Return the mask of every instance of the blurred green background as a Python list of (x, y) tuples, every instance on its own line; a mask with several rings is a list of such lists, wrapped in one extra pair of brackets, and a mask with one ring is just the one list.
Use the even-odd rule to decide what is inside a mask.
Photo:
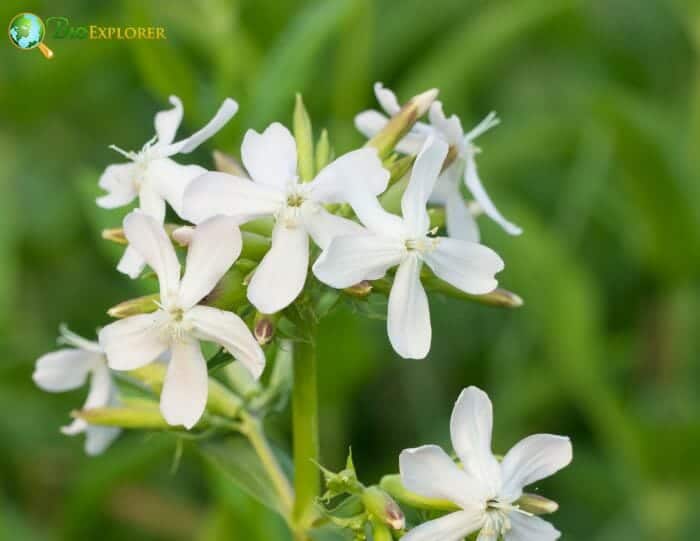
[[(100, 240), (100, 228), (119, 225), (123, 212), (98, 210), (94, 203), (100, 170), (122, 159), (106, 147), (111, 143), (134, 150), (153, 135), (152, 114), (165, 107), (171, 92), (183, 98), (186, 118), (181, 133), (190, 133), (206, 122), (226, 95), (239, 100), (241, 111), (215, 139), (181, 162), (210, 166), (213, 147), (235, 153), (246, 128), (261, 129), (274, 119), (290, 124), (294, 92), (302, 91), (317, 128), (328, 127), (337, 153), (363, 143), (351, 124), (355, 113), (375, 105), (371, 84), (378, 80), (397, 90), (401, 99), (432, 86), (439, 87), (446, 112), (459, 114), (468, 128), (494, 108), (503, 117), (502, 126), (480, 139), (482, 177), (504, 213), (526, 229), (522, 238), (511, 238), (484, 221), (483, 236), (507, 261), (500, 283), (526, 298), (525, 308), (506, 312), (433, 296), (433, 350), (426, 361), (402, 361), (389, 349), (383, 321), (363, 319), (344, 309), (325, 321), (321, 341), (322, 458), (325, 466), (339, 468), (351, 443), (361, 477), (368, 483), (396, 469), (399, 450), (434, 441), (449, 447), (448, 416), (461, 388), (474, 383), (490, 392), (496, 411), (494, 451), (503, 452), (520, 438), (534, 432), (564, 433), (574, 438), (575, 459), (571, 467), (541, 484), (542, 493), (559, 501), (562, 509), (551, 518), (568, 540), (695, 540), (700, 526), (700, 279), (700, 3), (695, 0), (390, 0), (113, 2), (2, 2), (0, 22), (25, 9), (43, 16), (67, 16), (73, 24), (165, 26), (168, 41), (83, 41), (46, 38), (56, 57), (47, 62), (38, 51), (21, 52), (5, 41), (0, 56), (0, 540), (284, 540), (281, 526), (264, 508), (214, 473), (187, 449), (176, 473), (171, 472), (175, 454), (174, 438), (128, 434), (100, 458), (85, 458), (81, 440), (58, 434), (71, 409), (81, 406), (86, 390), (60, 395), (40, 393), (30, 379), (35, 358), (53, 348), (60, 321), (87, 335), (108, 321), (104, 309), (144, 290), (113, 270), (120, 250)], [(282, 445), (288, 436), (287, 418), (270, 419)]]

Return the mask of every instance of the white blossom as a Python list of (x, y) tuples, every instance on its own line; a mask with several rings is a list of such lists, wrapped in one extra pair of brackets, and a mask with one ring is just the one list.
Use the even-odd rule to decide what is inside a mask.
[(274, 313), (283, 309), (296, 299), (303, 288), (307, 276), (309, 260), (309, 236), (323, 249), (334, 236), (362, 232), (362, 227), (354, 221), (332, 214), (324, 208), (323, 204), (346, 202), (350, 190), (378, 194), (386, 189), (390, 173), (383, 168), (375, 150), (367, 148), (354, 151), (340, 157), (321, 170), (315, 178), (308, 182), (300, 182), (297, 173), (297, 153), (295, 141), (288, 129), (278, 123), (273, 123), (261, 134), (251, 130), (246, 133), (242, 146), (242, 159), (251, 179), (218, 172), (208, 173), (192, 182), (186, 191), (184, 202), (184, 217), (196, 224), (213, 215), (220, 214), (235, 217), (240, 223), (269, 215), (275, 219), (271, 248), (261, 261), (248, 285), (248, 299), (262, 313)]
[(241, 250), (241, 237), (234, 220), (221, 216), (216, 216), (201, 223), (193, 232), (188, 250), (184, 275), (180, 277), (180, 266), (174, 249), (162, 225), (142, 211), (134, 211), (124, 219), (124, 231), (129, 243), (157, 274), (160, 285), (160, 309), (153, 313), (131, 316), (108, 325), (99, 332), (99, 341), (106, 354), (110, 367), (116, 370), (131, 370), (149, 364), (167, 350), (171, 353), (160, 401), (160, 408), (164, 418), (170, 425), (183, 425), (189, 429), (199, 420), (206, 406), (208, 391), (208, 375), (206, 362), (201, 351), (199, 341), (215, 342), (227, 350), (257, 378), (261, 375), (265, 364), (264, 354), (245, 323), (234, 313), (198, 304), (210, 292), (235, 261)]
[(359, 191), (352, 196), (351, 203), (359, 219), (369, 229), (359, 234), (341, 235), (334, 238), (315, 263), (313, 269), (318, 279), (334, 288), (345, 288), (365, 280), (380, 279), (390, 268), (398, 266), (388, 300), (388, 336), (395, 351), (404, 358), (424, 358), (429, 352), (432, 334), (427, 296), (421, 282), (421, 269), (424, 261), (437, 276), (461, 290), (471, 294), (485, 294), (496, 288), (497, 282), (494, 275), (503, 269), (503, 260), (490, 249), (475, 242), (432, 236), (426, 204), (440, 171), (448, 150), (447, 144), (438, 139), (428, 138), (417, 156), (408, 186), (402, 197), (402, 217), (386, 212), (376, 198)]
[[(33, 378), (34, 382), (42, 389), (49, 392), (61, 392), (73, 390), (83, 386), (90, 379), (90, 387), (83, 409), (99, 408), (118, 404), (118, 393), (111, 376), (104, 353), (98, 343), (87, 340), (69, 331), (66, 326), (62, 326), (60, 341), (70, 347), (45, 354), (37, 360)], [(95, 455), (102, 453), (120, 433), (119, 428), (91, 425), (82, 419), (75, 419), (71, 424), (60, 428), (65, 435), (86, 434), (85, 450), (88, 455)]]
[[(397, 151), (407, 154), (417, 154), (426, 139), (431, 136), (442, 139), (455, 149), (457, 156), (455, 160), (439, 179), (430, 198), (430, 202), (445, 205), (448, 234), (452, 237), (467, 240), (479, 241), (479, 233), (473, 210), (466, 205), (460, 191), (460, 179), (463, 179), (465, 185), (477, 203), (477, 210), (484, 213), (511, 235), (518, 235), (522, 232), (521, 228), (505, 219), (495, 206), (483, 186), (477, 170), (476, 155), (481, 151), (474, 143), (475, 139), (500, 123), (499, 119), (493, 112), (469, 132), (465, 134), (460, 119), (455, 115), (446, 118), (441, 101), (434, 101), (429, 111), (429, 123), (417, 122), (412, 129), (397, 145)], [(357, 129), (367, 137), (372, 137), (385, 126), (389, 119), (386, 115), (374, 110), (369, 110), (356, 115), (355, 122)], [(395, 115), (400, 109), (395, 93), (376, 82), (374, 88), (378, 102), (389, 117)]]
[(486, 393), (475, 387), (469, 387), (462, 392), (455, 405), (450, 422), (452, 445), (461, 463), (461, 468), (438, 446), (430, 445), (404, 450), (399, 457), (402, 482), (408, 490), (423, 497), (447, 500), (458, 506), (460, 510), (423, 524), (408, 532), (402, 541), (460, 541), (466, 536), (478, 531), (478, 541), (555, 541), (561, 534), (548, 522), (520, 509), (517, 502), (526, 486), (550, 476), (569, 464), (572, 459), (572, 447), (569, 438), (555, 435), (539, 434), (526, 437), (509, 450), (501, 462), (492, 454), (491, 441), (493, 420), (492, 405)]
[[(192, 152), (203, 142), (220, 130), (237, 111), (239, 105), (230, 98), (226, 99), (210, 122), (200, 130), (189, 137), (177, 142), (173, 141), (183, 116), (183, 108), (180, 99), (175, 96), (170, 96), (170, 101), (174, 108), (160, 112), (155, 115), (155, 137), (144, 144), (140, 151), (125, 151), (113, 145), (110, 147), (129, 159), (129, 163), (111, 165), (106, 168), (99, 181), (99, 186), (109, 193), (97, 198), (97, 204), (104, 208), (115, 208), (129, 204), (138, 197), (140, 209), (158, 222), (163, 223), (166, 210), (166, 202), (180, 215), (182, 211), (182, 199), (185, 188), (192, 179), (207, 171), (198, 165), (181, 165), (169, 158), (175, 154)], [(145, 264), (144, 259), (132, 248), (127, 247), (117, 269), (135, 279), (141, 272)]]

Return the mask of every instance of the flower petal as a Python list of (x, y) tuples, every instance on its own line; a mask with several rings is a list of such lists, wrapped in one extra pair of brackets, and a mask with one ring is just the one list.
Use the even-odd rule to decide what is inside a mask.
[(548, 522), (538, 517), (530, 516), (515, 512), (508, 515), (511, 522), (511, 529), (505, 535), (505, 541), (555, 541), (561, 537), (561, 533)]
[(183, 214), (184, 218), (194, 223), (199, 223), (215, 215), (225, 215), (237, 218), (241, 223), (256, 218), (274, 214), (285, 201), (285, 196), (279, 191), (243, 178), (219, 172), (209, 172), (197, 178), (190, 183), (185, 191)]
[(161, 198), (166, 200), (179, 216), (183, 216), (183, 201), (185, 190), (191, 181), (200, 176), (208, 172), (206, 169), (197, 165), (183, 165), (176, 162), (169, 158), (152, 160), (149, 164), (146, 173), (147, 181), (159, 195)]
[(335, 237), (314, 264), (313, 271), (317, 278), (326, 284), (338, 289), (349, 287), (364, 280), (382, 278), (388, 269), (400, 263), (406, 252), (405, 246), (397, 239), (368, 234), (360, 234)]
[(155, 189), (150, 183), (147, 182), (142, 184), (139, 193), (139, 210), (143, 213), (153, 218), (157, 223), (162, 224), (164, 221), (166, 210), (165, 200), (159, 195)]
[(356, 115), (354, 119), (354, 123), (357, 130), (370, 140), (376, 133), (385, 127), (389, 120), (386, 116), (374, 110), (366, 110)]
[(203, 222), (195, 228), (188, 250), (186, 262), (186, 269), (180, 285), (179, 296), (179, 307), (185, 309), (192, 307), (211, 291), (240, 255), (242, 244), (241, 235), (235, 219), (224, 216), (216, 216)]
[(450, 421), (450, 430), (453, 447), (462, 463), (464, 470), (481, 483), (490, 497), (496, 497), (501, 486), (501, 474), (500, 465), (492, 453), (491, 444), (493, 419), (492, 404), (487, 394), (476, 387), (472, 386), (463, 390), (455, 404)]
[(522, 493), (523, 488), (535, 482), (550, 476), (565, 467), (571, 462), (573, 454), (571, 442), (568, 437), (546, 434), (537, 434), (525, 438), (516, 444), (506, 455), (501, 464), (503, 479), (501, 498), (507, 501), (515, 501)]
[(206, 306), (197, 306), (186, 312), (185, 319), (192, 324), (194, 333), (199, 339), (214, 342), (222, 346), (244, 365), (256, 379), (260, 377), (265, 367), (265, 357), (261, 348), (244, 322), (234, 313)]
[(107, 194), (100, 197), (96, 200), (98, 206), (109, 209), (123, 206), (132, 202), (138, 194), (137, 188), (134, 181), (135, 175), (135, 163), (126, 163), (124, 164), (116, 164), (108, 166), (99, 179), (99, 187), (108, 192)]
[(261, 312), (267, 314), (275, 313), (285, 308), (295, 300), (303, 288), (308, 270), (309, 250), (308, 234), (303, 226), (289, 227), (279, 221), (275, 226), (272, 234), (271, 247), (256, 269), (249, 284), (247, 293), (249, 301)]
[(198, 422), (205, 410), (208, 394), (208, 374), (206, 362), (202, 354), (198, 341), (190, 337), (186, 337), (181, 340), (174, 342), (171, 349), (171, 357), (166, 374), (160, 400), (160, 410), (167, 423), (174, 426), (182, 425), (189, 430)]
[(397, 238), (403, 238), (404, 230), (404, 221), (398, 216), (388, 212), (382, 207), (377, 198), (366, 191), (359, 190), (348, 194), (349, 198), (349, 202), (360, 221), (369, 229), (375, 233), (382, 236), (393, 236)]
[(381, 107), (389, 116), (393, 116), (397, 114), (401, 108), (394, 92), (387, 88), (385, 88), (381, 82), (376, 82), (374, 85), (374, 89), (375, 95)]
[(424, 253), (424, 259), (437, 276), (459, 289), (467, 293), (476, 295), (488, 293), (496, 288), (498, 283), (494, 276), (504, 268), (504, 264), (501, 258), (491, 249), (483, 245), (471, 242), (443, 237), (437, 239), (437, 245), (432, 251)]
[(485, 503), (483, 491), (477, 480), (456, 465), (443, 449), (435, 445), (426, 445), (419, 447), (402, 451), (399, 458), (401, 480), (406, 489), (422, 497), (436, 499), (447, 500), (463, 508), (468, 509), (473, 506), (480, 506), (484, 507)]
[(480, 234), (476, 220), (458, 189), (455, 188), (452, 196), (447, 199), (447, 203), (445, 208), (446, 216), (446, 226), (449, 237), (474, 243), (479, 243), (480, 239)]
[(166, 303), (176, 294), (179, 286), (180, 272), (180, 265), (171, 242), (162, 225), (158, 223), (151, 217), (139, 211), (134, 211), (124, 218), (124, 233), (130, 244), (157, 274), (160, 286), (161, 302)]
[(131, 246), (127, 246), (117, 266), (117, 270), (133, 279), (137, 279), (142, 272), (146, 264), (144, 258)]
[(83, 408), (88, 409), (104, 407), (109, 404), (115, 391), (110, 371), (105, 360), (101, 359), (94, 366), (91, 377), (90, 388), (86, 401)]
[(307, 231), (317, 245), (323, 249), (327, 247), (333, 238), (341, 236), (363, 234), (367, 233), (366, 229), (356, 222), (328, 212), (320, 205), (310, 202), (306, 202), (302, 207), (302, 213), (304, 225)]
[(238, 104), (230, 98), (226, 98), (212, 119), (201, 129), (189, 137), (178, 142), (162, 147), (159, 144), (159, 153), (161, 157), (167, 157), (179, 153), (189, 153), (196, 149), (199, 145), (217, 133), (236, 113), (238, 109)]
[(442, 168), (443, 163), (448, 151), (448, 145), (442, 140), (432, 137), (427, 139), (414, 164), (409, 183), (402, 197), (402, 214), (407, 228), (410, 235), (419, 236), (425, 235), (429, 227), (430, 222), (426, 207), (429, 198)]
[(105, 353), (111, 368), (117, 370), (130, 370), (149, 364), (168, 348), (169, 344), (162, 332), (162, 327), (169, 317), (164, 311), (160, 310), (154, 313), (136, 315), (116, 321), (102, 328), (99, 333), (99, 342)]
[(323, 169), (309, 185), (312, 199), (320, 203), (335, 203), (348, 201), (348, 191), (355, 191), (363, 189), (376, 196), (386, 190), (390, 175), (383, 167), (376, 150), (372, 148), (363, 148), (348, 153), (335, 160)]
[(155, 129), (158, 143), (168, 145), (173, 142), (178, 128), (181, 123), (183, 115), (183, 108), (181, 100), (177, 96), (171, 95), (168, 101), (173, 105), (172, 109), (161, 111), (156, 114), (154, 120)]
[(429, 110), (429, 119), (432, 126), (440, 133), (442, 137), (448, 144), (460, 147), (463, 143), (464, 132), (460, 119), (454, 114), (447, 118), (443, 111), (443, 104), (439, 101), (434, 101)]
[(417, 255), (409, 254), (398, 267), (388, 300), (388, 315), (387, 324), (389, 339), (395, 351), (404, 358), (421, 359), (426, 357), (430, 349), (432, 331), (427, 296), (420, 280), (421, 261)]
[(279, 123), (275, 122), (266, 128), (262, 135), (250, 129), (245, 134), (241, 149), (243, 163), (252, 179), (257, 183), (263, 184), (281, 190), (285, 190), (290, 182), (294, 180), (297, 175), (297, 152), (294, 138), (288, 129)]
[(464, 179), (466, 185), (487, 216), (497, 223), (508, 233), (512, 235), (519, 235), (523, 232), (521, 228), (505, 219), (495, 206), (485, 189), (479, 177), (474, 154), (472, 153), (468, 156)]
[(478, 530), (483, 522), (483, 513), (472, 509), (451, 513), (440, 518), (426, 522), (410, 530), (407, 534), (402, 537), (402, 541), (461, 541), (468, 535)]
[(38, 359), (32, 377), (37, 386), (46, 391), (53, 392), (63, 392), (81, 387), (86, 381), (89, 372), (94, 363), (100, 359), (100, 354), (77, 349), (63, 349), (45, 354)]
[(86, 434), (85, 449), (86, 454), (90, 456), (95, 456), (103, 453), (121, 433), (121, 428), (92, 425), (88, 425), (85, 430)]

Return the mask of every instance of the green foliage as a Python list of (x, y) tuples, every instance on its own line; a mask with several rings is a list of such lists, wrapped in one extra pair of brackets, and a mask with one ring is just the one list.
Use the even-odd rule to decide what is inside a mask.
[[(695, 540), (698, 524), (700, 469), (700, 364), (700, 160), (700, 11), (695, 1), (455, 0), (332, 0), (210, 0), (169, 5), (132, 1), (101, 3), (78, 0), (60, 6), (37, 4), (38, 15), (67, 15), (73, 24), (148, 24), (167, 27), (167, 42), (47, 40), (56, 55), (49, 63), (36, 51), (20, 52), (7, 43), (0, 49), (3, 71), (0, 87), (0, 336), (0, 540), (287, 540), (286, 529), (272, 509), (276, 505), (243, 438), (215, 444), (199, 462), (188, 446), (176, 474), (170, 473), (175, 437), (128, 435), (99, 459), (84, 458), (81, 440), (57, 432), (84, 399), (84, 390), (58, 395), (43, 394), (30, 382), (34, 359), (54, 347), (60, 321), (86, 336), (109, 321), (104, 310), (124, 300), (153, 292), (151, 280), (131, 282), (113, 269), (122, 249), (100, 239), (99, 230), (119, 225), (125, 210), (103, 211), (94, 207), (99, 173), (106, 165), (123, 161), (107, 144), (136, 149), (153, 134), (153, 112), (167, 107), (168, 94), (180, 95), (186, 108), (182, 134), (198, 129), (227, 94), (240, 101), (240, 113), (211, 143), (180, 161), (214, 167), (208, 152), (217, 147), (236, 156), (245, 129), (278, 120), (291, 127), (295, 92), (302, 92), (314, 126), (315, 141), (326, 127), (336, 155), (364, 142), (351, 125), (354, 112), (376, 106), (370, 84), (379, 79), (406, 99), (415, 92), (439, 86), (446, 113), (458, 112), (467, 128), (495, 108), (504, 123), (481, 139), (480, 172), (494, 200), (526, 233), (514, 239), (483, 221), (483, 239), (507, 261), (500, 285), (523, 296), (526, 305), (515, 313), (432, 295), (433, 347), (429, 358), (417, 363), (396, 358), (386, 340), (384, 320), (359, 317), (383, 313), (383, 306), (347, 299), (322, 322), (318, 346), (323, 465), (339, 470), (349, 444), (368, 485), (396, 469), (400, 449), (434, 441), (448, 446), (448, 416), (458, 392), (469, 383), (487, 388), (496, 407), (495, 452), (503, 452), (525, 434), (545, 431), (572, 435), (576, 457), (571, 467), (536, 488), (562, 505), (552, 519), (568, 540)], [(288, 441), (289, 414), (279, 411), (267, 421), (277, 440)], [(29, 6), (10, 0), (0, 10), (4, 21)], [(334, 534), (320, 528), (313, 539), (335, 541)], [(315, 160), (325, 162), (331, 150), (323, 144)], [(267, 494), (262, 503), (248, 493)]]

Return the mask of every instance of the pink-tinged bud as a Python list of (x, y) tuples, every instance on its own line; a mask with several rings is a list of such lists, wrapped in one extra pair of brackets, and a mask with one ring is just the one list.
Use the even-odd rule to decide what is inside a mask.
[(405, 518), (402, 510), (393, 498), (386, 492), (377, 486), (371, 486), (362, 491), (361, 499), (368, 513), (380, 521), (388, 525), (395, 530), (402, 530), (405, 526)]
[(193, 236), (194, 232), (194, 227), (190, 226), (183, 226), (177, 228), (172, 231), (171, 236), (172, 240), (174, 241), (182, 247), (189, 246)]
[(371, 293), (373, 288), (371, 282), (364, 280), (360, 282), (343, 290), (346, 294), (354, 297), (363, 298), (367, 296)]
[(121, 245), (127, 245), (128, 241), (125, 236), (122, 228), (111, 228), (102, 230), (102, 238)]
[(256, 339), (261, 346), (267, 345), (273, 338), (275, 331), (275, 323), (270, 315), (256, 313), (254, 324), (254, 335)]

